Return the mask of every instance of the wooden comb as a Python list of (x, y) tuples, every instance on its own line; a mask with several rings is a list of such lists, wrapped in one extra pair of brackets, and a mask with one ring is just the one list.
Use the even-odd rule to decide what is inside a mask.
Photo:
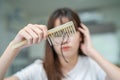
[[(49, 30), (48, 31), (48, 35), (47, 39), (50, 45), (52, 46), (52, 39), (54, 36), (55, 35), (60, 36), (64, 33), (63, 32), (68, 34), (69, 35), (74, 34), (76, 31), (74, 25), (75, 24), (71, 21), (70, 21), (66, 23), (56, 27)], [(27, 43), (27, 40), (23, 40), (23, 41), (18, 43), (12, 46), (14, 47), (11, 48), (17, 48)]]
[(48, 38), (47, 36), (48, 41), (52, 47), (52, 38), (56, 36), (61, 36), (65, 33), (68, 35), (74, 34), (76, 32), (74, 24), (72, 21), (70, 21), (66, 23), (56, 27), (52, 29), (48, 30)]

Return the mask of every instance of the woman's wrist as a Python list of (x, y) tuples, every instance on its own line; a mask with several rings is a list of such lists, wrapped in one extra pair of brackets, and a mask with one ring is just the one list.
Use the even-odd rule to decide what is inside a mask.
[(90, 47), (87, 51), (89, 57), (96, 57), (94, 56), (98, 54), (96, 50), (95, 48), (94, 50), (93, 46), (91, 49)]
[(89, 53), (89, 57), (91, 57), (91, 58), (96, 60), (98, 58), (102, 57), (99, 53), (95, 48), (91, 48), (88, 53)]
[(13, 47), (16, 43), (13, 41), (11, 41), (8, 46), (8, 48), (9, 48), (14, 51), (20, 51), (22, 49), (20, 48), (13, 48)]

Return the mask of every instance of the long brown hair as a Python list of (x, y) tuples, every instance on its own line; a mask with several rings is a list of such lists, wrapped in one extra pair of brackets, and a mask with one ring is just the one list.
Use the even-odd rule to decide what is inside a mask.
[[(65, 76), (62, 74), (61, 68), (61, 65), (57, 55), (52, 45), (51, 47), (48, 42), (47, 40), (46, 42), (46, 47), (44, 60), (43, 65), (47, 75), (48, 80), (63, 80), (61, 79)], [(78, 15), (77, 14), (77, 13), (72, 10), (68, 8), (61, 8), (59, 9), (58, 9), (55, 11), (53, 13), (50, 17), (48, 21), (48, 26), (47, 24), (48, 28), (49, 29), (50, 29), (54, 27), (54, 24), (56, 20), (57, 19), (59, 18), (61, 22), (61, 24), (63, 24), (62, 19), (64, 17), (68, 18), (70, 21), (73, 21), (76, 29), (76, 31), (78, 27), (82, 27), (80, 25), (81, 22)], [(79, 55), (84, 55), (80, 48), (79, 49)], [(80, 33), (82, 37), (82, 38), (83, 39), (83, 35), (84, 34)], [(84, 41), (82, 40), (82, 42)]]

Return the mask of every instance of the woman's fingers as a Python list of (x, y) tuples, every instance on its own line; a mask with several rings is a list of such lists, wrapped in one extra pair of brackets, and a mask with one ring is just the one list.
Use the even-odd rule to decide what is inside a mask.
[[(78, 28), (79, 31), (83, 33), (83, 35), (88, 36), (89, 36), (90, 32), (89, 34), (89, 29), (87, 28), (88, 27), (83, 24), (80, 25), (82, 26)], [(82, 28), (81, 29), (81, 27), (82, 27)]]
[(25, 30), (32, 38), (32, 43), (35, 44), (37, 42), (39, 37), (38, 36), (36, 33), (36, 32), (33, 31), (30, 27), (26, 27)]
[(34, 44), (38, 43), (44, 38), (47, 36), (47, 28), (43, 28), (47, 26), (39, 25), (34, 24), (36, 25), (30, 24), (29, 24), (18, 33), (22, 36), (24, 37), (22, 38), (25, 38), (28, 42), (28, 44)]
[(86, 31), (89, 33), (89, 29), (87, 28), (88, 27), (83, 24), (81, 24), (81, 27)]
[(21, 30), (19, 33), (19, 35), (28, 41), (28, 44), (32, 44), (32, 36), (29, 35), (25, 30)]
[(36, 26), (34, 27), (30, 26), (32, 27), (30, 27), (33, 31), (38, 37), (38, 40), (37, 38), (36, 43), (38, 43), (42, 40), (44, 35), (43, 36), (44, 32)]
[(84, 29), (80, 28), (77, 29), (82, 33), (83, 33), (84, 37), (85, 35), (86, 37), (87, 33)]
[(43, 31), (43, 37), (45, 40), (48, 34), (47, 31), (47, 26), (43, 25), (34, 24), (39, 28), (39, 29)]
[(78, 28), (78, 30), (84, 34), (85, 32), (86, 31), (81, 28)]

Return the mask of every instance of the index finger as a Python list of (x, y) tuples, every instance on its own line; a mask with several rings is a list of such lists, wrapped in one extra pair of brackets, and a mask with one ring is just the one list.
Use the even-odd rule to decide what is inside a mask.
[(89, 30), (87, 26), (82, 23), (81, 22), (81, 27), (88, 32), (89, 32)]
[(48, 34), (47, 30), (48, 32), (48, 30), (46, 25), (38, 25), (36, 24), (37, 27), (43, 31), (43, 36), (45, 40)]

